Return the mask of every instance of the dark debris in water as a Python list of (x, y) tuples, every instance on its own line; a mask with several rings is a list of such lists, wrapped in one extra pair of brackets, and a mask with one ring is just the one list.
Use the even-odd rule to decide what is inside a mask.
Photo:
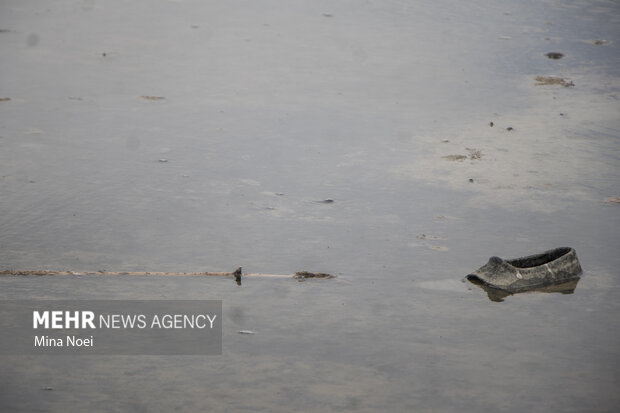
[(460, 162), (465, 160), (469, 158), (471, 160), (478, 160), (482, 158), (482, 151), (474, 148), (465, 148), (469, 153), (469, 155), (455, 154), (448, 155), (444, 156), (441, 157), (449, 161), (456, 161)]
[(469, 153), (469, 158), (472, 160), (478, 160), (482, 158), (482, 151), (474, 148), (466, 148), (466, 149)]
[(575, 85), (571, 79), (565, 78), (549, 76), (536, 76), (535, 79), (537, 83), (535, 84), (536, 86), (547, 85), (560, 85), (566, 87), (574, 87)]
[(236, 284), (239, 286), (241, 286), (242, 272), (242, 267), (238, 267), (233, 273), (233, 275), (235, 279)]
[(545, 54), (549, 59), (553, 59), (555, 60), (560, 59), (564, 57), (564, 55), (563, 53), (555, 52), (550, 52)]
[(462, 161), (468, 158), (467, 157), (467, 156), (459, 154), (451, 154), (453, 155), (448, 155), (441, 157), (443, 158), (450, 161)]
[(300, 271), (295, 273), (296, 274), (292, 277), (299, 281), (303, 281), (310, 278), (317, 278), (328, 279), (335, 278), (333, 275), (325, 273), (314, 273), (306, 271)]

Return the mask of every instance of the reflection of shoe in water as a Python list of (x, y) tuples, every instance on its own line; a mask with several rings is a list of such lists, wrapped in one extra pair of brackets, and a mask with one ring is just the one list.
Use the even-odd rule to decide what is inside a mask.
[(538, 254), (515, 259), (505, 260), (498, 257), (491, 257), (487, 264), (467, 276), (469, 280), (511, 293), (520, 292), (547, 286), (564, 283), (571, 280), (578, 279), (582, 272), (575, 250), (567, 247), (561, 247)]
[[(550, 293), (573, 294), (580, 279), (578, 276), (577, 278), (558, 284), (530, 289), (526, 291), (522, 291), (522, 293)], [(500, 302), (504, 301), (505, 298), (516, 293), (514, 293), (489, 286), (477, 278), (471, 278), (469, 281), (483, 289), (487, 294), (491, 301)]]

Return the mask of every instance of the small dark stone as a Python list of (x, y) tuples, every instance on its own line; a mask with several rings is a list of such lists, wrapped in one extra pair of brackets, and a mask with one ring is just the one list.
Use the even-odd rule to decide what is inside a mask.
[(470, 183), (473, 183), (474, 181), (473, 177), (472, 179), (471, 177), (469, 180)]
[(554, 59), (555, 60), (560, 59), (565, 56), (564, 55), (563, 53), (554, 52), (550, 52), (545, 55), (550, 59)]
[(490, 127), (493, 127), (494, 126), (494, 122), (491, 121), (489, 124)]

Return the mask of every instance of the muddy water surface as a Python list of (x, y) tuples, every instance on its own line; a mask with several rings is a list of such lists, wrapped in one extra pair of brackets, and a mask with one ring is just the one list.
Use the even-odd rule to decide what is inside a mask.
[[(620, 8), (616, 2), (549, 1), (520, 3), (480, 0), (461, 5), (442, 1), (288, 2), (104, 2), (66, 0), (53, 3), (5, 1), (0, 7), (0, 99), (0, 138), (0, 268), (135, 271), (231, 271), (240, 265), (250, 272), (288, 273), (303, 270), (336, 274), (335, 280), (247, 279), (240, 288), (231, 279), (122, 277), (1, 277), (0, 298), (95, 299), (222, 299), (224, 304), (224, 350), (221, 357), (0, 357), (0, 406), (9, 411), (468, 411), (613, 411), (618, 404), (619, 340), (619, 205), (605, 200), (619, 195)], [(576, 249), (585, 273), (573, 294), (527, 293), (492, 302), (483, 290), (461, 279), (493, 255), (512, 258), (566, 245)], [(575, 85), (536, 85), (536, 76), (566, 77)], [(564, 54), (561, 59), (548, 59), (550, 51)]]

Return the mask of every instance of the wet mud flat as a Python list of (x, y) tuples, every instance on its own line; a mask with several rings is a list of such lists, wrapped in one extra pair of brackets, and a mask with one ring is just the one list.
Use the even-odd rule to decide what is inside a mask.
[[(613, 412), (618, 405), (619, 337), (618, 255), (619, 103), (618, 4), (611, 2), (554, 1), (527, 6), (480, 0), (461, 5), (450, 2), (368, 2), (355, 6), (325, 2), (226, 4), (173, 1), (96, 2), (67, 0), (55, 3), (6, 1), (0, 12), (0, 270), (56, 271), (54, 276), (0, 275), (0, 299), (214, 299), (223, 301), (223, 351), (221, 356), (0, 356), (0, 409), (10, 411), (270, 411)], [(585, 271), (579, 281), (536, 292), (505, 295), (480, 288), (463, 278), (493, 256), (517, 258), (563, 245), (573, 246)], [(223, 276), (148, 276), (144, 269), (160, 273), (210, 273), (239, 267), (250, 273), (282, 274), (287, 277), (241, 277), (241, 286), (232, 271)]]

